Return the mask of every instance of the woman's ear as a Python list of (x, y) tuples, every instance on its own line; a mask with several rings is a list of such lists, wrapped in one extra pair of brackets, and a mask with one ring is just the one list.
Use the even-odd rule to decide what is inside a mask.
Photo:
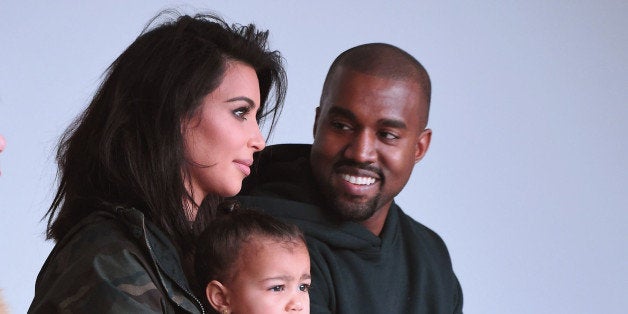
[(212, 280), (206, 287), (205, 291), (207, 299), (213, 308), (217, 311), (221, 313), (230, 313), (230, 302), (229, 293), (228, 289), (217, 280)]

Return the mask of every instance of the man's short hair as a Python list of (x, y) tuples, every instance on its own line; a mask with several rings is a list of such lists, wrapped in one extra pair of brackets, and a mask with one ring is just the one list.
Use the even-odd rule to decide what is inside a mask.
[(427, 101), (426, 106), (428, 113), (431, 96), (431, 82), (427, 72), (420, 62), (407, 52), (395, 46), (384, 43), (368, 43), (351, 48), (345, 51), (338, 56), (331, 65), (325, 80), (321, 97), (321, 106), (329, 90), (333, 75), (342, 67), (363, 73), (382, 77), (403, 80), (414, 80), (421, 88)]

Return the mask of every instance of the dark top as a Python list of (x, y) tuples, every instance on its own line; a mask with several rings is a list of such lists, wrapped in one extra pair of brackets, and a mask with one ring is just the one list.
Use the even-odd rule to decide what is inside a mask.
[(202, 306), (197, 298), (192, 295), (181, 266), (179, 255), (169, 239), (153, 224), (146, 220), (140, 211), (130, 208), (113, 208), (109, 210), (97, 211), (84, 219), (56, 244), (42, 268), (37, 278), (34, 299), (27, 313), (204, 313)]
[(312, 265), (311, 312), (317, 313), (462, 313), (462, 291), (453, 270), (448, 252), (442, 239), (434, 232), (406, 215), (396, 204), (392, 204), (380, 237), (375, 235), (358, 223), (338, 221), (324, 206), (321, 196), (314, 185), (309, 164), (310, 145), (279, 145), (266, 148), (256, 159), (252, 175), (246, 180), (242, 194), (237, 198), (245, 205), (256, 207), (278, 217), (296, 223), (305, 232)]

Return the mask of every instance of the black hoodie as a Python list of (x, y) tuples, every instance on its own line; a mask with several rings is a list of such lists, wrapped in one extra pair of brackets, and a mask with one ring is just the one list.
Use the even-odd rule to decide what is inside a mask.
[(312, 265), (311, 313), (462, 313), (462, 291), (452, 268), (450, 258), (444, 242), (437, 234), (408, 216), (393, 202), (380, 236), (375, 235), (358, 223), (338, 221), (331, 211), (325, 210), (323, 199), (315, 185), (309, 164), (310, 145), (288, 144), (268, 147), (256, 157), (251, 176), (245, 180), (242, 192), (238, 198), (244, 205), (258, 208), (278, 217), (296, 223), (306, 234)]

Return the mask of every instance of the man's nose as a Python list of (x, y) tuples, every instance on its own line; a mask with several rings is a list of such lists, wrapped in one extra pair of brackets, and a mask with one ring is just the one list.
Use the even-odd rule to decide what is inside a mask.
[(360, 163), (371, 163), (375, 162), (376, 156), (376, 135), (366, 130), (363, 130), (356, 134), (356, 135), (347, 146), (345, 150), (345, 157)]

